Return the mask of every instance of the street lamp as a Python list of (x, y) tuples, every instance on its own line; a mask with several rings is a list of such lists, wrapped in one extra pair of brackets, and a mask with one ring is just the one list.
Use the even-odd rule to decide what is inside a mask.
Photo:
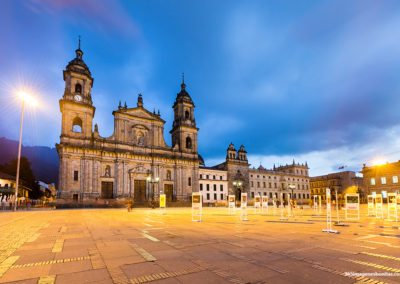
[(25, 103), (29, 104), (28, 105), (34, 106), (38, 103), (36, 101), (31, 95), (24, 91), (21, 91), (17, 94), (20, 98), (22, 103), (21, 110), (20, 125), (19, 138), (18, 155), (17, 162), (16, 181), (15, 196), (14, 211), (16, 211), (17, 210), (18, 194), (19, 181), (20, 165), (21, 152), (22, 140), (23, 124), (25, 107)]
[(291, 191), (291, 199), (293, 199), (294, 195), (293, 196), (293, 192), (296, 187), (294, 184), (289, 184), (288, 187)]
[(240, 194), (241, 191), (240, 190), (242, 185), (242, 181), (238, 180), (234, 180), (233, 182), (233, 186), (234, 186), (236, 190), (236, 194), (235, 195), (237, 196), (236, 200), (240, 200), (241, 197)]
[(146, 179), (151, 188), (151, 198), (153, 202), (154, 200), (154, 184), (158, 184), (159, 182), (159, 177), (154, 177), (152, 173), (150, 171), (149, 174), (147, 178)]

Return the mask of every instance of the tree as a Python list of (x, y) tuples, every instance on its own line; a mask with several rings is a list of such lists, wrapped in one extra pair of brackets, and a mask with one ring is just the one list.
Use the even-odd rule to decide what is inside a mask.
[[(22, 156), (20, 162), (20, 183), (25, 186), (33, 190), (29, 193), (29, 197), (33, 199), (37, 199), (43, 196), (43, 193), (42, 193), (31, 168), (31, 164), (27, 157)], [(0, 166), (0, 170), (12, 176), (16, 177), (17, 163), (17, 159), (14, 159), (6, 164)]]

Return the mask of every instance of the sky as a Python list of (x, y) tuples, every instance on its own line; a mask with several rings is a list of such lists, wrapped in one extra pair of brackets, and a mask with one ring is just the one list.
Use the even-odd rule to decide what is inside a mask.
[(370, 165), (374, 160), (397, 161), (400, 157), (400, 1), (312, 1), (168, 0), (117, 1), (111, 0), (2, 0), (0, 6), (0, 136), (18, 140), (21, 104), (15, 97), (20, 88), (30, 88), (40, 102), (35, 108), (27, 105), (23, 137), (23, 145), (41, 145), (53, 147), (58, 142), (61, 129), (61, 116), (58, 103), (64, 92), (62, 72), (68, 62), (74, 58), (79, 34), (82, 39), (83, 57), (94, 78), (92, 96), (96, 111), (94, 122), (98, 123), (100, 135), (107, 137), (113, 133), (113, 111), (117, 108), (119, 100), (131, 107), (135, 107), (138, 93), (142, 93), (145, 108), (160, 110), (162, 118), (166, 120), (164, 135), (169, 145), (173, 114), (172, 105), (180, 89), (181, 75), (184, 71), (187, 88), (196, 106), (195, 114), (199, 132), (199, 152), (210, 166), (224, 161), (227, 147), (232, 141), (238, 149), (241, 144), (245, 145), (250, 163), (257, 168), (261, 163), (266, 168), (295, 161), (308, 162), (311, 176), (336, 172), (341, 165), (346, 170), (360, 171), (364, 163)]

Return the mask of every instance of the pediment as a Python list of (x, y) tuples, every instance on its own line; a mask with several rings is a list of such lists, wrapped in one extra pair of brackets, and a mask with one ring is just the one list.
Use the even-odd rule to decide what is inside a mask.
[(135, 107), (137, 108), (132, 108), (122, 109), (118, 110), (118, 113), (125, 115), (127, 115), (133, 118), (139, 118), (147, 120), (152, 120), (163, 121), (159, 116), (154, 114), (147, 110), (142, 107)]

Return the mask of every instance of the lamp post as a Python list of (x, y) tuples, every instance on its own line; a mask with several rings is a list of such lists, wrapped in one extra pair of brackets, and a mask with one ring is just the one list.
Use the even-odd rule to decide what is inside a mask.
[(19, 182), (20, 168), (20, 164), (21, 152), (22, 142), (23, 124), (25, 107), (25, 103), (27, 103), (35, 107), (36, 103), (36, 102), (33, 97), (28, 94), (25, 92), (19, 92), (19, 96), (21, 100), (22, 104), (21, 108), (20, 125), (19, 137), (18, 154), (17, 163), (16, 178), (16, 182), (14, 206), (14, 211), (18, 210), (17, 209), (18, 195)]
[(293, 199), (294, 195), (293, 196), (294, 189), (297, 187), (293, 184), (289, 184), (288, 187), (291, 191), (291, 198), (289, 199)]
[(241, 191), (242, 181), (238, 180), (234, 180), (233, 182), (233, 186), (234, 186), (236, 190), (235, 195), (237, 196), (236, 200), (240, 200), (241, 196), (240, 195)]
[(151, 191), (151, 199), (153, 203), (154, 200), (154, 184), (158, 184), (159, 182), (159, 177), (154, 177), (152, 173), (150, 171), (149, 174), (147, 178), (146, 179), (149, 185), (150, 185)]

